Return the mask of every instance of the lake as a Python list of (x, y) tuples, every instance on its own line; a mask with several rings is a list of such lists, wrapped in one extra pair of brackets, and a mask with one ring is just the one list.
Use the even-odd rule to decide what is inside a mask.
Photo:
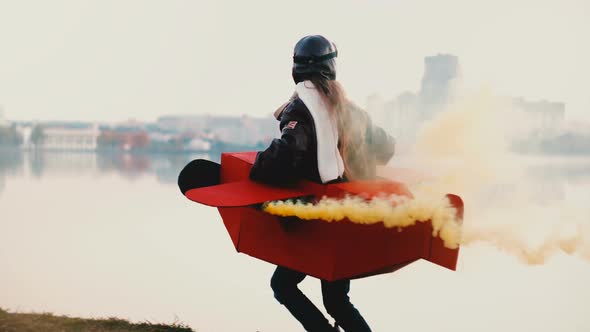
[[(42, 153), (0, 152), (0, 307), (10, 310), (44, 312), (86, 317), (118, 317), (132, 320), (169, 323), (179, 320), (199, 331), (301, 331), (300, 326), (273, 297), (269, 284), (274, 266), (236, 252), (216, 210), (187, 201), (176, 187), (176, 177), (181, 168), (193, 158), (209, 158), (205, 155), (102, 155), (91, 153)], [(497, 249), (488, 243), (474, 243), (462, 248), (457, 272), (452, 272), (423, 261), (417, 262), (395, 273), (352, 281), (350, 296), (375, 331), (590, 331), (589, 298), (590, 265), (587, 233), (590, 222), (590, 156), (577, 157), (520, 157), (517, 164), (526, 171), (516, 180), (502, 181), (478, 190), (477, 196), (466, 198), (466, 224), (486, 219), (485, 226), (495, 222), (521, 225), (518, 231), (529, 232), (543, 225), (575, 224), (586, 242), (575, 256), (557, 252), (540, 265), (525, 264), (510, 252)], [(320, 283), (309, 276), (300, 287), (321, 308)]]

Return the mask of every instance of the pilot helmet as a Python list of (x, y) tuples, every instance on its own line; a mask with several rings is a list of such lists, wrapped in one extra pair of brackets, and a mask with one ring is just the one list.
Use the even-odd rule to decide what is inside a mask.
[(292, 73), (293, 79), (297, 83), (315, 78), (331, 80), (336, 80), (336, 66), (335, 59), (338, 53), (335, 44), (324, 37), (320, 35), (313, 35), (304, 37), (296, 43), (294, 50)]

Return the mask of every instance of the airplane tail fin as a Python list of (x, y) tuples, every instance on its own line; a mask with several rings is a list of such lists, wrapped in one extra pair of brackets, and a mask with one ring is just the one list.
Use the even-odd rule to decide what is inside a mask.
[[(456, 269), (459, 252), (459, 248), (453, 249), (447, 248), (441, 238), (437, 237), (431, 237), (430, 249), (428, 253), (428, 257), (422, 257), (425, 259), (433, 263), (451, 270), (455, 271)], [(463, 220), (464, 208), (463, 201), (459, 196), (451, 194), (446, 194), (451, 204), (455, 207), (458, 219), (462, 221)]]

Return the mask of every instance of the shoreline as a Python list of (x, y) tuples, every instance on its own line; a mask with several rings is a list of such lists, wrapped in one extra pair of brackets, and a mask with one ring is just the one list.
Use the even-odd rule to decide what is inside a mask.
[(124, 332), (195, 332), (191, 327), (179, 322), (175, 322), (171, 324), (161, 324), (148, 322), (136, 323), (132, 323), (126, 320), (114, 317), (104, 318), (80, 318), (65, 316), (60, 316), (49, 313), (31, 313), (11, 312), (4, 309), (0, 308), (0, 331), (13, 332), (35, 332), (39, 331), (50, 332)]

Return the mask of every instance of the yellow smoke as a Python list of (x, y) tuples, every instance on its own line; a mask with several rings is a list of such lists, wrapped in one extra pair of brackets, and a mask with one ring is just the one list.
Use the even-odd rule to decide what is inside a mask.
[[(509, 152), (509, 142), (512, 137), (521, 133), (528, 123), (506, 100), (495, 96), (488, 90), (473, 94), (468, 94), (437, 115), (419, 131), (413, 156), (419, 165), (436, 165), (432, 171), (436, 175), (420, 185), (427, 185), (439, 192), (452, 192), (460, 195), (466, 204), (465, 223), (461, 240), (461, 245), (469, 245), (477, 242), (484, 243), (513, 256), (528, 264), (543, 264), (550, 257), (559, 252), (590, 259), (590, 244), (587, 240), (587, 234), (580, 225), (586, 225), (590, 219), (590, 209), (571, 204), (566, 200), (539, 205), (531, 199), (540, 190), (534, 180), (530, 180), (524, 157)], [(530, 237), (540, 237), (536, 244), (531, 244)], [(557, 230), (570, 229), (566, 234)], [(490, 191), (499, 193), (489, 196)]]
[(532, 265), (544, 264), (548, 258), (560, 252), (570, 255), (580, 254), (583, 259), (590, 259), (590, 256), (586, 256), (583, 249), (584, 239), (582, 232), (578, 230), (575, 234), (568, 235), (564, 236), (557, 233), (554, 233), (544, 239), (539, 246), (532, 247), (520, 236), (509, 230), (473, 230), (464, 232), (461, 245), (469, 245), (478, 242), (486, 243), (504, 252), (516, 257), (525, 263)]
[(303, 220), (322, 220), (328, 222), (336, 222), (347, 220), (354, 223), (367, 225), (381, 223), (387, 228), (402, 228), (414, 225), (418, 222), (431, 222), (433, 229), (433, 237), (439, 236), (447, 248), (454, 249), (461, 245), (468, 245), (480, 242), (488, 244), (502, 251), (518, 258), (523, 262), (531, 265), (542, 264), (550, 257), (558, 252), (562, 252), (569, 255), (580, 253), (583, 258), (590, 259), (590, 251), (583, 248), (584, 242), (581, 227), (577, 227), (574, 233), (564, 235), (556, 230), (541, 242), (540, 246), (532, 247), (521, 237), (512, 230), (508, 229), (487, 229), (472, 225), (464, 229), (461, 220), (457, 219), (455, 209), (445, 196), (425, 195), (421, 193), (413, 199), (401, 196), (377, 197), (369, 200), (354, 196), (338, 199), (325, 197), (315, 204), (299, 201), (275, 201), (267, 203), (264, 207), (264, 211), (274, 215), (286, 217), (296, 217)]
[(433, 227), (433, 236), (439, 236), (444, 242), (445, 246), (452, 249), (457, 248), (461, 241), (461, 221), (456, 218), (456, 210), (445, 196), (421, 195), (413, 199), (400, 196), (393, 195), (386, 197), (378, 197), (368, 200), (354, 196), (349, 196), (343, 199), (325, 198), (314, 204), (297, 201), (276, 201), (270, 202), (264, 206), (264, 211), (274, 215), (296, 217), (305, 220), (323, 220), (327, 222), (338, 222), (346, 219), (353, 223), (362, 224), (372, 224), (381, 223), (387, 228), (402, 228), (414, 225), (418, 222), (431, 222)]

